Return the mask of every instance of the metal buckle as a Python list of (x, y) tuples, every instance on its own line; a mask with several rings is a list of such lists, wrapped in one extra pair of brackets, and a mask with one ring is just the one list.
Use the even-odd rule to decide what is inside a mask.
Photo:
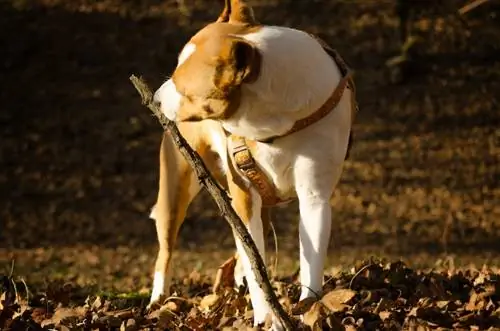
[[(250, 151), (246, 148), (242, 148), (232, 153), (236, 162), (236, 164), (240, 170), (248, 170), (254, 168), (255, 168), (255, 162), (251, 155), (250, 156)], [(242, 159), (238, 159), (237, 156), (238, 153), (246, 153), (246, 157), (243, 157), (243, 163), (242, 161), (241, 163)]]

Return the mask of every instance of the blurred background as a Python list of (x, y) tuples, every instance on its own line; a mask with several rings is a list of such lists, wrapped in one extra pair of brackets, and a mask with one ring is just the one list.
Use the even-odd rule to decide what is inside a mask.
[[(59, 278), (83, 284), (91, 283), (122, 290), (148, 288), (157, 247), (154, 223), (148, 216), (157, 194), (158, 152), (162, 129), (150, 112), (140, 104), (140, 98), (128, 79), (131, 74), (141, 75), (156, 89), (173, 70), (178, 52), (191, 35), (218, 16), (224, 1), (201, 0), (5, 0), (0, 5), (0, 273), (9, 271), (15, 260), (15, 273), (34, 283)], [(437, 263), (474, 264), (496, 264), (500, 246), (500, 110), (500, 2), (490, 0), (459, 14), (459, 9), (474, 0), (414, 1), (380, 0), (249, 0), (261, 23), (296, 27), (318, 35), (339, 51), (355, 72), (360, 109), (355, 122), (353, 147), (335, 196), (334, 219), (329, 257), (329, 268), (372, 257), (401, 258), (412, 266), (431, 266)], [(234, 242), (229, 228), (206, 192), (202, 192), (192, 204), (179, 238), (175, 271), (177, 275), (197, 269), (210, 275), (233, 252)], [(278, 274), (290, 273), (298, 266), (297, 204), (273, 211), (278, 247)], [(275, 265), (275, 244), (271, 235), (268, 241), (269, 265)]]

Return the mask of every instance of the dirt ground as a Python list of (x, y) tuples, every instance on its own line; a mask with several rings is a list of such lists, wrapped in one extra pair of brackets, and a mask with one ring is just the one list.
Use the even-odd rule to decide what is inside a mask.
[[(0, 273), (8, 274), (14, 261), (14, 274), (22, 276), (33, 286), (59, 278), (79, 285), (92, 284), (102, 290), (123, 292), (150, 290), (152, 269), (157, 247), (154, 223), (147, 217), (156, 197), (158, 166), (156, 157), (162, 129), (145, 107), (128, 79), (130, 74), (142, 75), (155, 88), (172, 71), (179, 49), (197, 29), (218, 16), (220, 3), (198, 0), (98, 0), (9, 0), (0, 2), (0, 260)], [(497, 265), (500, 246), (500, 111), (500, 28), (497, 22), (500, 11), (485, 5), (466, 16), (467, 29), (452, 14), (433, 21), (424, 16), (414, 23), (426, 41), (421, 47), (422, 57), (405, 83), (393, 85), (385, 61), (398, 52), (397, 20), (393, 1), (341, 1), (251, 0), (260, 22), (297, 27), (318, 34), (341, 53), (355, 70), (360, 108), (354, 128), (354, 144), (336, 195), (328, 268), (351, 265), (357, 260), (372, 256), (402, 259), (415, 268), (453, 263), (462, 266)], [(176, 259), (175, 275), (185, 275), (196, 269), (209, 276), (234, 250), (234, 242), (229, 229), (205, 191), (194, 202), (181, 232)], [(298, 250), (296, 204), (274, 211), (274, 224), (278, 238), (277, 274), (286, 274), (295, 269)], [(270, 236), (267, 248), (273, 253), (276, 247)], [(465, 1), (451, 1), (452, 8), (457, 8)], [(269, 265), (274, 265), (275, 254), (270, 253)]]

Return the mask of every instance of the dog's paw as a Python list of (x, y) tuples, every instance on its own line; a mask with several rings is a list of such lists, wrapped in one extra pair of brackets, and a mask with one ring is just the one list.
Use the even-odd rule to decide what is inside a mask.
[(157, 306), (162, 304), (165, 298), (169, 296), (169, 287), (167, 283), (166, 285), (165, 279), (165, 275), (160, 272), (155, 272), (153, 283), (153, 287), (150, 299), (150, 303), (148, 304), (147, 309), (149, 310)]
[(151, 295), (150, 301), (148, 305), (146, 306), (146, 310), (147, 312), (151, 312), (155, 310), (160, 309), (165, 303), (165, 302), (169, 296), (168, 294), (164, 293), (163, 293), (159, 295)]

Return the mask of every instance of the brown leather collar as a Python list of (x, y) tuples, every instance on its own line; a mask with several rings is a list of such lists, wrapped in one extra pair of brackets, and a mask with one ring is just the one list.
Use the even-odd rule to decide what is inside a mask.
[[(229, 145), (228, 151), (231, 161), (235, 163), (236, 168), (246, 177), (250, 180), (251, 184), (257, 189), (262, 199), (263, 206), (273, 206), (285, 202), (278, 197), (276, 193), (276, 189), (272, 182), (254, 160), (247, 144), (247, 139), (239, 136), (233, 135), (226, 131), (226, 133), (232, 141)], [(256, 140), (265, 143), (272, 143), (275, 139), (289, 135), (305, 128), (320, 120), (330, 113), (338, 104), (346, 88), (351, 89), (351, 100), (352, 104), (351, 117), (352, 122), (357, 109), (355, 94), (355, 87), (351, 72), (339, 54), (320, 39), (314, 36), (330, 56), (331, 56), (338, 66), (342, 74), (342, 78), (334, 90), (331, 95), (319, 109), (310, 115), (296, 122), (291, 129), (281, 135), (277, 135), (261, 140)]]

